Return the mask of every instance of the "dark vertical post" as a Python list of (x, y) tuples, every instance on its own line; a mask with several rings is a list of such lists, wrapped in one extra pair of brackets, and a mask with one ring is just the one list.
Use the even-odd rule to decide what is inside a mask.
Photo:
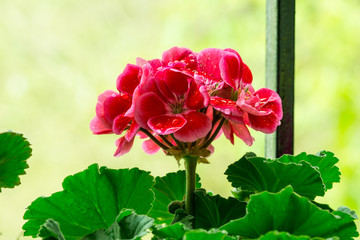
[(294, 56), (295, 22), (295, 0), (266, 0), (266, 83), (267, 87), (272, 89), (278, 92), (282, 100), (284, 115), (280, 125), (275, 133), (266, 136), (265, 153), (268, 158), (278, 157), (284, 154), (293, 154), (294, 140)]

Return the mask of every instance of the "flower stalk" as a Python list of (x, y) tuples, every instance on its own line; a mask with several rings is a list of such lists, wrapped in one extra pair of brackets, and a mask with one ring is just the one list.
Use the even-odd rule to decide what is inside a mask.
[(186, 183), (185, 204), (185, 209), (186, 213), (195, 217), (195, 197), (196, 177), (196, 168), (199, 156), (195, 156), (187, 155), (182, 158), (184, 158), (186, 175)]

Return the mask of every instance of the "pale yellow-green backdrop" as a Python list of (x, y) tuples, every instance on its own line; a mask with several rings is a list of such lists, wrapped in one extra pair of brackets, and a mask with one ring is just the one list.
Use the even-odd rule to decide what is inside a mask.
[[(113, 168), (139, 167), (151, 171), (153, 175), (163, 175), (170, 171), (177, 171), (178, 167), (175, 160), (160, 153), (150, 156), (141, 151), (141, 142), (137, 141), (130, 153), (120, 158), (113, 158), (115, 135), (93, 136), (89, 129), (89, 122), (93, 116), (98, 94), (107, 89), (115, 89), (116, 79), (127, 63), (135, 63), (136, 56), (148, 59), (160, 57), (162, 52), (174, 46), (188, 47), (197, 52), (208, 47), (236, 49), (252, 70), (256, 89), (264, 86), (265, 60), (265, 1), (259, 0), (176, 0), (170, 1), (124, 0), (0, 0), (0, 132), (10, 130), (23, 133), (32, 144), (33, 152), (26, 175), (20, 177), (23, 184), (13, 189), (4, 189), (0, 196), (0, 240), (13, 240), (22, 235), (22, 217), (26, 207), (36, 198), (61, 190), (61, 182), (64, 177), (82, 170), (94, 162)], [(342, 182), (334, 186), (321, 201), (335, 208), (343, 204), (360, 211), (360, 111), (359, 91), (360, 87), (360, 0), (338, 0), (326, 1), (298, 0), (296, 8), (296, 60), (295, 153), (306, 151), (312, 154), (324, 149), (337, 153), (342, 174)], [(222, 137), (215, 144), (215, 153), (210, 159), (211, 165), (200, 165), (198, 170), (205, 188), (227, 196), (231, 188), (223, 174), (228, 164), (236, 160), (247, 151), (253, 151), (260, 155), (264, 152), (264, 135), (253, 132), (257, 142), (250, 149), (238, 139), (234, 147)]]

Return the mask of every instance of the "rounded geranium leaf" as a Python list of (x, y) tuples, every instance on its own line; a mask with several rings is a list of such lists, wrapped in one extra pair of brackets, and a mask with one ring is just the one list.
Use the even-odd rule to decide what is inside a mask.
[(168, 113), (167, 107), (163, 100), (154, 93), (150, 92), (146, 93), (142, 94), (144, 95), (139, 96), (136, 102), (134, 116), (137, 123), (142, 127), (146, 129), (149, 129), (148, 122), (149, 119), (155, 116), (156, 116)]
[(230, 197), (226, 199), (219, 195), (211, 196), (207, 194), (200, 191), (196, 191), (195, 196), (195, 228), (202, 228), (208, 230), (212, 228), (217, 228), (231, 221), (231, 220), (240, 218), (246, 215), (246, 203), (242, 202), (237, 199)]
[[(185, 171), (179, 171), (175, 173), (169, 173), (165, 176), (161, 177), (155, 177), (155, 184), (152, 188), (155, 194), (155, 201), (153, 202), (153, 206), (151, 210), (148, 215), (151, 217), (155, 218), (155, 222), (160, 224), (163, 223), (170, 224), (175, 215), (168, 213), (168, 206), (171, 202), (176, 201), (183, 201), (185, 193), (185, 186), (186, 180)], [(200, 188), (201, 186), (200, 182), (200, 178), (197, 174), (196, 179), (196, 188)]]
[(184, 224), (177, 222), (177, 223), (169, 225), (164, 226), (160, 225), (157, 225), (152, 232), (155, 236), (160, 238), (161, 239), (182, 239), (187, 230)]
[(53, 194), (49, 197), (41, 197), (35, 200), (28, 208), (23, 219), (28, 220), (23, 227), (25, 236), (37, 236), (41, 225), (43, 225), (47, 219), (52, 219), (59, 223), (60, 227), (65, 239), (70, 240), (80, 239), (84, 236), (102, 228), (107, 229), (115, 220), (120, 211), (125, 208), (133, 209), (139, 214), (145, 214), (151, 209), (151, 204), (154, 199), (153, 193), (150, 189), (153, 184), (153, 178), (148, 172), (142, 171), (136, 168), (132, 169), (126, 169), (114, 170), (103, 167), (100, 168), (95, 164), (84, 171), (68, 177), (64, 179), (63, 186), (64, 190)]
[(340, 240), (340, 239), (336, 237), (332, 238), (326, 238), (328, 239), (322, 238), (317, 238), (319, 237), (313, 238), (312, 238), (308, 236), (303, 236), (305, 235), (300, 236), (292, 235), (287, 232), (271, 231), (264, 235), (263, 235), (256, 240)]
[(278, 193), (274, 193), (264, 192), (260, 194), (252, 195), (247, 206), (247, 216), (230, 222), (219, 228), (226, 231), (231, 235), (239, 235), (245, 238), (258, 238), (262, 235), (275, 230), (289, 233), (293, 235), (300, 236), (304, 235), (312, 237), (320, 237), (324, 238), (337, 237), (344, 240), (349, 240), (359, 235), (356, 230), (356, 226), (353, 219), (349, 214), (341, 212), (336, 212), (330, 213), (329, 211), (320, 209), (306, 198), (300, 196), (293, 192), (292, 187), (288, 187)]
[(228, 235), (225, 231), (223, 231), (216, 229), (212, 229), (208, 231), (206, 231), (202, 229), (196, 229), (194, 230), (193, 230), (186, 232), (183, 238), (183, 240), (233, 240), (237, 239), (237, 238), (229, 236)]
[(311, 154), (301, 153), (295, 156), (289, 155), (284, 155), (277, 159), (279, 162), (288, 163), (292, 162), (294, 163), (298, 163), (302, 161), (306, 161), (318, 170), (325, 185), (327, 190), (332, 188), (334, 182), (340, 182), (340, 173), (339, 168), (335, 165), (339, 160), (335, 157), (333, 153), (328, 151), (322, 151), (314, 155), (315, 154)]
[(252, 191), (257, 193), (262, 191), (277, 192), (289, 185), (291, 185), (295, 192), (310, 199), (313, 199), (317, 196), (323, 196), (325, 192), (324, 186), (319, 172), (308, 163), (304, 161), (297, 163), (284, 163), (250, 155), (245, 155), (239, 160), (229, 166), (225, 173), (229, 177), (227, 177), (232, 186), (244, 190)]
[(190, 111), (190, 112), (181, 115), (187, 120), (187, 121), (185, 125), (180, 129), (174, 133), (174, 136), (179, 140), (185, 142), (192, 142), (197, 140), (198, 139), (205, 137), (207, 133), (211, 130), (212, 126), (210, 119), (206, 114), (199, 112), (194, 111)]
[(22, 134), (11, 132), (5, 132), (0, 134), (0, 193), (2, 188), (12, 188), (20, 184), (20, 180), (19, 175), (25, 174), (25, 169), (29, 167), (26, 161), (31, 155), (32, 150), (28, 141), (24, 138)]
[(175, 132), (182, 128), (186, 123), (187, 121), (183, 116), (179, 114), (178, 115), (162, 114), (164, 115), (155, 116), (149, 119), (148, 124), (149, 127), (155, 132), (161, 135), (167, 135)]
[(120, 213), (116, 220), (107, 230), (103, 229), (100, 229), (89, 235), (85, 236), (82, 240), (107, 240), (134, 239), (139, 239), (148, 233), (147, 229), (151, 228), (153, 224), (154, 220), (145, 215), (137, 215), (134, 211), (127, 209), (123, 209)]

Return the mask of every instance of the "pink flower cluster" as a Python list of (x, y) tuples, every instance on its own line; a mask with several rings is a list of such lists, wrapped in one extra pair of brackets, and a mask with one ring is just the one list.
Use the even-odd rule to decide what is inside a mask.
[(223, 49), (209, 48), (196, 53), (187, 48), (174, 47), (162, 53), (162, 58), (148, 61), (140, 58), (136, 59), (136, 65), (128, 64), (116, 80), (117, 91), (108, 90), (99, 95), (96, 107), (96, 115), (92, 120), (90, 125), (91, 131), (95, 134), (101, 134), (114, 133), (122, 136), (116, 141), (117, 149), (114, 156), (119, 156), (128, 152), (131, 148), (136, 134), (142, 139), (147, 139), (143, 143), (143, 149), (150, 154), (154, 153), (161, 148), (168, 154), (179, 158), (184, 154), (197, 155), (205, 157), (212, 151), (211, 142), (222, 133), (234, 145), (234, 135), (240, 138), (248, 145), (252, 145), (254, 140), (249, 131), (248, 127), (268, 134), (274, 132), (282, 119), (282, 108), (280, 96), (271, 89), (263, 88), (255, 91), (252, 85), (252, 73), (236, 51), (232, 49)]

